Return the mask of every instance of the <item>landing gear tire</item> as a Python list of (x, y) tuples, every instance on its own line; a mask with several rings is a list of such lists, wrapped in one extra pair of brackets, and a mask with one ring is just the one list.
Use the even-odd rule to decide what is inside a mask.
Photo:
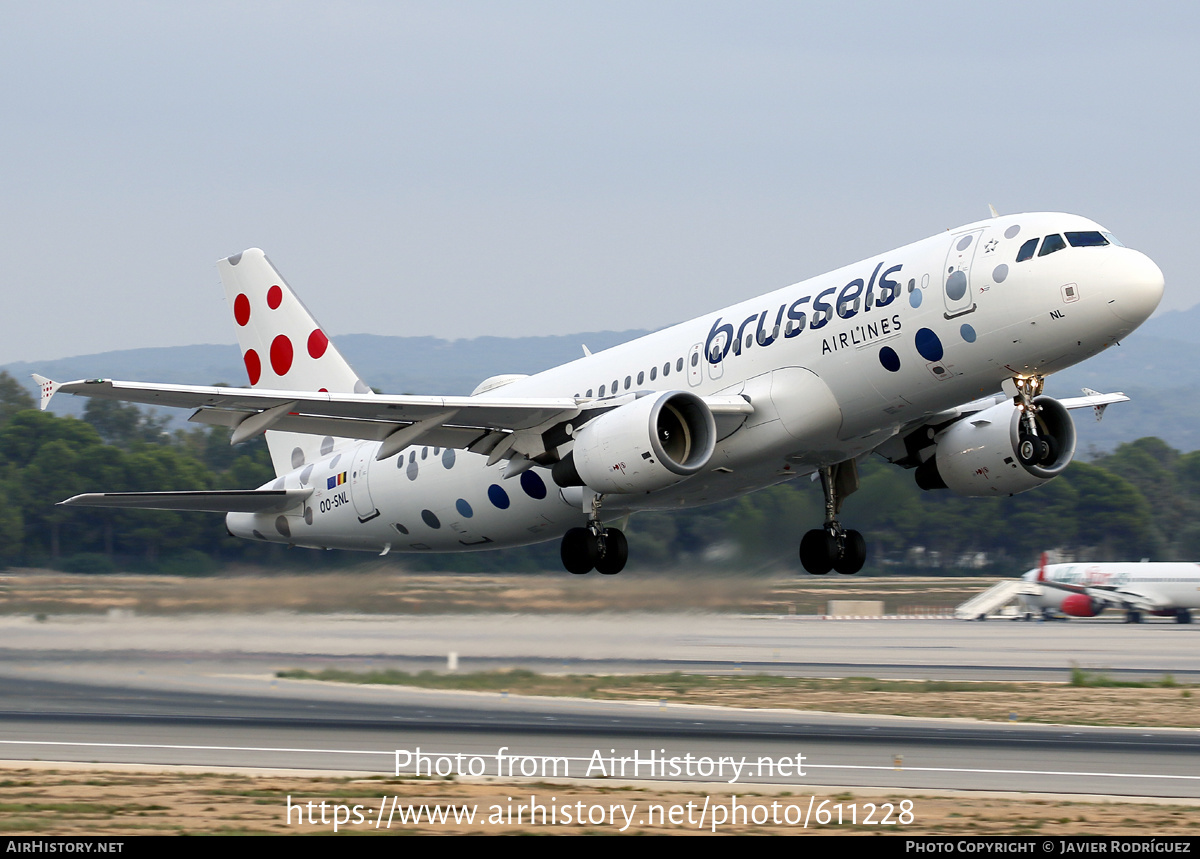
[(865, 564), (866, 554), (866, 545), (864, 537), (857, 530), (847, 530), (838, 542), (841, 550), (837, 558), (832, 565), (839, 574), (850, 575), (859, 572)]
[(1192, 615), (1190, 611), (1186, 609), (1178, 609), (1175, 618), (1176, 623), (1183, 624), (1188, 624), (1192, 623)]
[(595, 567), (598, 572), (604, 575), (616, 575), (622, 571), (628, 559), (628, 541), (621, 530), (613, 528), (607, 528), (602, 531), (597, 541), (598, 547), (598, 557), (595, 562)]
[(1046, 439), (1024, 433), (1020, 435), (1017, 449), (1018, 457), (1024, 465), (1045, 464), (1052, 462), (1054, 452)]
[(583, 575), (595, 568), (599, 559), (599, 548), (597, 539), (588, 528), (577, 527), (568, 530), (564, 535), (561, 542), (560, 555), (564, 567), (572, 574)]
[(837, 535), (821, 529), (815, 529), (806, 533), (801, 542), (799, 553), (802, 565), (810, 574), (823, 575), (832, 570), (845, 575), (851, 575), (861, 570), (865, 563), (866, 555), (866, 543), (860, 532), (849, 530)]
[(799, 550), (800, 561), (805, 570), (811, 574), (818, 575), (827, 574), (834, 566), (834, 562), (838, 552), (837, 540), (825, 530), (815, 529), (807, 532), (802, 539)]
[(1126, 616), (1125, 623), (1142, 623), (1142, 616), (1140, 612), (1136, 611), (1127, 611)]

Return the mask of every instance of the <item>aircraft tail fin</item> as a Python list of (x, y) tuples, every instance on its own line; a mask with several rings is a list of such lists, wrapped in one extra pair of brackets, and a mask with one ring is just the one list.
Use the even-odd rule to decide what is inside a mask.
[[(262, 250), (253, 248), (219, 261), (218, 268), (233, 315), (240, 348), (251, 386), (277, 390), (370, 394), (371, 390), (343, 357)], [(277, 475), (284, 474), (348, 444), (350, 440), (267, 430), (266, 439)]]

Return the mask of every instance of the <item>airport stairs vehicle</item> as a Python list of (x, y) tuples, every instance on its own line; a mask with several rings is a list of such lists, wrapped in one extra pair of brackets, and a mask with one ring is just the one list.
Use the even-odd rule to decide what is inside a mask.
[(999, 583), (958, 606), (955, 610), (955, 617), (964, 620), (985, 620), (988, 616), (996, 613), (1005, 606), (1015, 601), (1021, 593), (1031, 593), (1031, 588), (1038, 589), (1038, 585), (1020, 580), (1007, 580)]

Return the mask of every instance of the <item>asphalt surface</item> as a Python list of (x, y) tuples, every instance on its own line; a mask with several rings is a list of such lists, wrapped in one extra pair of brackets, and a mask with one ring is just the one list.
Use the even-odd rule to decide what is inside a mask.
[(284, 667), (444, 667), (448, 650), (458, 653), (460, 669), (518, 666), (572, 671), (765, 670), (790, 674), (1064, 679), (1072, 663), (1132, 675), (1193, 675), (1194, 628), (1171, 624), (976, 624), (947, 621), (828, 621), (692, 615), (565, 618), (352, 618), (280, 616), (174, 619), (86, 618), (38, 623), (16, 618), (0, 620), (0, 758), (15, 761), (85, 761), (209, 767), (278, 768), (383, 773), (411, 773), (418, 764), (436, 773), (591, 778), (677, 778), (685, 781), (921, 789), (975, 789), (1200, 798), (1200, 731), (1061, 727), (558, 699), (323, 684), (275, 679), (273, 672)]

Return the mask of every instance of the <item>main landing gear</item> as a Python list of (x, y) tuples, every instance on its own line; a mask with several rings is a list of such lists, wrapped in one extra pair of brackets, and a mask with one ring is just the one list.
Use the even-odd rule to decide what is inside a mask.
[(574, 528), (567, 531), (562, 538), (560, 554), (563, 565), (572, 574), (583, 575), (594, 569), (605, 575), (614, 575), (621, 572), (628, 560), (628, 545), (626, 537), (619, 529), (602, 527), (599, 517), (602, 496), (596, 495), (592, 501), (592, 512), (587, 526)]
[(811, 574), (824, 575), (832, 569), (841, 574), (854, 574), (863, 568), (866, 557), (866, 543), (860, 531), (843, 529), (837, 518), (844, 498), (858, 488), (858, 477), (855, 460), (849, 460), (832, 466), (821, 467), (819, 474), (825, 499), (825, 522), (823, 528), (807, 532), (800, 543), (799, 554), (802, 565)]

